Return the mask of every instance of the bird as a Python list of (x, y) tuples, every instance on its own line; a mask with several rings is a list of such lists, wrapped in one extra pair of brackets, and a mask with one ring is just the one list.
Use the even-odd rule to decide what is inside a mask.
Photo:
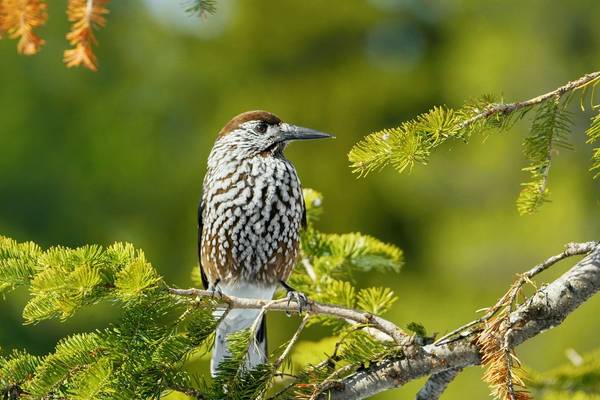
[[(204, 289), (223, 295), (270, 300), (280, 285), (287, 291), (288, 299), (295, 299), (301, 307), (306, 304), (306, 296), (286, 284), (299, 254), (300, 229), (306, 228), (306, 211), (300, 180), (294, 166), (284, 155), (285, 148), (291, 141), (332, 138), (329, 134), (284, 122), (274, 114), (263, 110), (254, 110), (237, 115), (220, 130), (208, 158), (206, 173), (203, 180), (201, 200), (198, 209), (198, 253), (201, 277)], [(232, 333), (255, 326), (254, 343), (248, 349), (245, 359), (245, 368), (251, 369), (267, 361), (266, 322), (259, 310), (233, 309), (226, 313), (220, 312), (211, 359), (211, 374), (216, 377), (219, 364), (231, 355), (227, 345), (227, 337)]]

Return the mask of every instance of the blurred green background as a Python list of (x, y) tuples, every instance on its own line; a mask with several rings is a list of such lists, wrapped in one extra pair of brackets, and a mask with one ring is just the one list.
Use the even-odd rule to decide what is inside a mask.
[[(329, 232), (362, 231), (398, 245), (405, 251), (407, 263), (401, 275), (363, 275), (360, 285), (390, 285), (401, 298), (388, 317), (397, 323), (420, 322), (431, 332), (444, 332), (476, 317), (475, 310), (493, 304), (519, 272), (559, 251), (568, 241), (600, 240), (600, 186), (587, 171), (592, 148), (583, 142), (590, 112), (576, 112), (572, 141), (576, 151), (564, 151), (554, 160), (550, 181), (553, 200), (534, 216), (520, 218), (513, 203), (526, 176), (519, 169), (526, 164), (520, 145), (529, 125), (521, 122), (511, 132), (444, 148), (433, 156), (429, 166), (415, 168), (411, 174), (399, 175), (390, 168), (361, 180), (352, 175), (345, 156), (353, 144), (370, 131), (394, 126), (440, 103), (459, 107), (464, 100), (486, 93), (500, 93), (509, 101), (533, 97), (598, 68), (600, 49), (599, 1), (354, 0), (252, 1), (219, 0), (217, 14), (202, 20), (184, 15), (179, 1), (160, 0), (111, 2), (107, 28), (98, 33), (100, 71), (68, 70), (60, 63), (68, 24), (64, 15), (65, 2), (49, 1), (50, 23), (40, 31), (48, 44), (33, 58), (17, 56), (14, 41), (0, 40), (0, 233), (20, 241), (33, 240), (44, 246), (97, 244), (128, 241), (145, 250), (152, 263), (174, 284), (188, 286), (191, 268), (196, 264), (195, 212), (208, 153), (218, 130), (236, 113), (257, 108), (273, 111), (285, 120), (335, 134), (336, 141), (293, 144), (286, 153), (296, 166), (304, 185), (323, 192), (326, 210), (318, 227)], [(117, 318), (117, 310), (107, 306), (93, 306), (66, 322), (48, 322), (23, 327), (20, 313), (28, 295), (23, 289), (0, 303), (0, 345), (5, 349), (25, 347), (38, 354), (50, 351), (61, 336), (102, 326)], [(599, 296), (572, 315), (562, 326), (522, 345), (517, 352), (526, 364), (541, 371), (566, 362), (565, 349), (572, 348), (581, 354), (600, 346)], [(445, 399), (488, 398), (479, 368), (469, 368), (448, 388)], [(272, 314), (269, 335), (278, 344), (292, 333), (298, 320)], [(375, 397), (379, 399), (412, 398), (421, 381)], [(325, 333), (314, 327), (304, 333), (304, 339), (318, 341)], [(547, 281), (565, 269), (570, 260), (540, 278)]]

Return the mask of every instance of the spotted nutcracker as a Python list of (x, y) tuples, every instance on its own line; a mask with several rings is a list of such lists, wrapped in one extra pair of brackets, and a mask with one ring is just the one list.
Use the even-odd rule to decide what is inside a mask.
[[(306, 225), (306, 212), (300, 182), (295, 169), (291, 162), (285, 158), (283, 152), (289, 141), (332, 137), (327, 134), (283, 122), (274, 114), (264, 111), (249, 111), (234, 117), (219, 133), (208, 159), (207, 170), (203, 184), (203, 193), (198, 212), (198, 249), (202, 281), (205, 288), (228, 295), (250, 298), (271, 299), (278, 285), (282, 285), (288, 292), (288, 297), (306, 302), (304, 295), (293, 290), (286, 282), (291, 273), (299, 252), (299, 230)], [(226, 340), (229, 334), (250, 327), (258, 316), (259, 310), (234, 309), (230, 311), (218, 325), (211, 363), (211, 373), (215, 375), (217, 366), (229, 353)], [(263, 317), (256, 334), (255, 344), (249, 347), (246, 364), (249, 368), (266, 361), (267, 354), (265, 317)]]

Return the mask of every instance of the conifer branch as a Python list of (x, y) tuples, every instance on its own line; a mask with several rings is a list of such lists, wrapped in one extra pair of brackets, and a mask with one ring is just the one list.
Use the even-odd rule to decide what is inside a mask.
[[(410, 336), (405, 333), (401, 329), (391, 322), (378, 316), (369, 313), (334, 305), (319, 303), (309, 299), (308, 305), (306, 311), (313, 315), (323, 315), (332, 316), (342, 320), (349, 320), (372, 327), (384, 333), (392, 338), (397, 344), (408, 344), (410, 340)], [(288, 301), (286, 298), (273, 301), (269, 300), (244, 298), (224, 295), (219, 295), (216, 299), (224, 305), (231, 309), (260, 309), (276, 311), (294, 312), (298, 312), (298, 305), (295, 301), (291, 301), (288, 306)], [(209, 290), (202, 290), (193, 288), (187, 289), (168, 288), (169, 292), (175, 295), (180, 296), (204, 298), (215, 298), (215, 294)]]
[[(226, 393), (236, 393), (235, 399), (262, 398), (269, 389), (277, 372), (308, 323), (323, 322), (333, 326), (338, 340), (332, 355), (316, 366), (308, 366), (291, 377), (295, 382), (279, 393), (283, 399), (292, 395), (307, 398), (363, 398), (423, 376), (431, 376), (421, 393), (441, 393), (451, 380), (449, 370), (487, 363), (489, 382), (503, 398), (524, 398), (513, 352), (516, 346), (546, 329), (560, 324), (566, 316), (600, 289), (600, 242), (569, 244), (564, 251), (535, 266), (518, 278), (508, 291), (488, 312), (491, 316), (441, 341), (425, 345), (424, 333), (409, 336), (391, 322), (377, 316), (389, 308), (395, 298), (390, 289), (372, 288), (356, 290), (350, 284), (332, 278), (329, 274), (340, 266), (371, 269), (380, 263), (393, 270), (399, 267), (399, 250), (356, 234), (327, 236), (309, 228), (306, 250), (315, 271), (315, 280), (300, 267), (294, 274), (299, 283), (308, 282), (308, 287), (318, 287), (313, 296), (339, 305), (310, 301), (304, 319), (286, 346), (268, 362), (250, 370), (245, 368), (245, 358), (253, 335), (247, 329), (229, 336), (232, 358), (220, 363), (217, 376), (210, 385), (197, 385), (183, 367), (185, 361), (197, 348), (210, 346), (209, 338), (218, 322), (213, 315), (216, 303), (230, 310), (235, 308), (286, 311), (295, 311), (299, 305), (286, 299), (264, 300), (229, 297), (215, 298), (213, 291), (169, 288), (140, 252), (131, 246), (117, 243), (109, 247), (85, 246), (75, 249), (56, 247), (45, 250), (31, 242), (21, 243), (0, 236), (0, 290), (9, 290), (21, 285), (28, 285), (32, 296), (23, 313), (30, 323), (53, 317), (66, 318), (83, 306), (103, 300), (116, 301), (125, 311), (116, 326), (89, 333), (72, 335), (59, 342), (54, 352), (41, 358), (16, 351), (6, 357), (0, 355), (0, 389), (21, 397), (21, 389), (38, 397), (69, 398), (145, 398), (171, 390), (180, 390), (199, 398), (224, 398)], [(560, 278), (539, 290), (521, 305), (517, 305), (517, 296), (524, 284), (563, 258), (591, 253)]]
[[(589, 254), (560, 277), (549, 284), (541, 288), (515, 310), (508, 314), (510, 329), (507, 339), (510, 346), (514, 347), (550, 328), (560, 325), (569, 314), (600, 290), (600, 242), (590, 242), (572, 245), (564, 252), (531, 269), (531, 273), (537, 274), (561, 259), (588, 250)], [(482, 364), (481, 349), (469, 334), (451, 342), (436, 343), (425, 346), (417, 353), (394, 359), (390, 358), (343, 378), (330, 392), (322, 394), (322, 399), (362, 399), (392, 388), (401, 386), (410, 381), (426, 375), (432, 375), (453, 368), (460, 368)]]
[(589, 170), (592, 172), (594, 179), (600, 178), (600, 144), (599, 146), (600, 138), (600, 106), (596, 105), (594, 107), (597, 113), (592, 119), (591, 126), (587, 129), (586, 133), (587, 137), (587, 143), (598, 145), (593, 149), (592, 161), (592, 165)]
[(560, 98), (564, 95), (593, 83), (600, 78), (600, 71), (589, 73), (554, 90), (527, 100), (517, 102), (502, 104), (496, 104), (486, 108), (460, 124), (458, 128), (462, 129), (468, 127), (483, 119), (486, 119), (496, 115), (507, 115), (515, 112), (544, 102), (553, 98)]
[[(484, 96), (457, 109), (441, 106), (437, 106), (409, 121), (403, 122), (397, 127), (382, 130), (368, 135), (351, 149), (348, 156), (353, 172), (363, 177), (390, 164), (399, 172), (410, 170), (417, 164), (427, 165), (432, 152), (445, 142), (468, 142), (473, 135), (493, 130), (506, 131), (517, 121), (524, 118), (528, 111), (536, 110), (530, 136), (524, 142), (525, 153), (529, 161), (529, 165), (523, 169), (531, 175), (530, 180), (522, 184), (523, 188), (517, 200), (517, 209), (521, 215), (534, 213), (549, 198), (548, 179), (552, 158), (558, 147), (571, 148), (566, 136), (571, 128), (571, 114), (566, 109), (572, 94), (579, 90), (582, 91), (582, 109), (586, 90), (590, 86), (595, 87), (600, 81), (600, 70), (581, 77), (549, 92), (524, 101), (506, 103), (491, 96)], [(597, 143), (600, 136), (600, 118), (594, 118), (587, 132), (589, 143)], [(594, 149), (591, 170), (597, 178), (600, 174), (600, 146)]]
[(215, 14), (217, 9), (216, 4), (216, 0), (188, 0), (185, 4), (185, 11), (191, 15), (193, 15), (201, 17), (205, 17), (209, 14)]
[(549, 198), (548, 181), (550, 168), (553, 154), (558, 147), (571, 148), (567, 138), (571, 124), (570, 114), (560, 107), (560, 98), (554, 97), (544, 102), (539, 108), (532, 124), (531, 135), (524, 142), (524, 153), (531, 163), (522, 170), (531, 174), (531, 181), (523, 184), (523, 188), (517, 200), (517, 209), (521, 215), (531, 214), (539, 208)]
[[(164, 280), (147, 260), (142, 252), (129, 244), (117, 243), (107, 247), (92, 245), (72, 249), (59, 246), (43, 249), (31, 242), (21, 243), (0, 235), (0, 292), (10, 291), (19, 286), (27, 286), (31, 296), (23, 311), (26, 324), (52, 318), (66, 319), (82, 308), (102, 301), (116, 303), (124, 310), (116, 325), (91, 334), (75, 335), (65, 338), (50, 355), (38, 358), (14, 352), (5, 357), (0, 353), (0, 392), (15, 387), (44, 396), (78, 398), (108, 398), (119, 400), (156, 397), (158, 393), (181, 388), (208, 398), (229, 398), (237, 400), (264, 397), (278, 373), (276, 368), (292, 349), (301, 329), (297, 331), (282, 354), (270, 354), (272, 360), (249, 370), (245, 361), (253, 334), (248, 329), (228, 336), (231, 357), (219, 364), (216, 376), (210, 384), (200, 384), (182, 366), (192, 352), (210, 347), (210, 338), (219, 322), (213, 315), (217, 301), (212, 292), (202, 291), (203, 298), (191, 289), (181, 296), (170, 293)], [(300, 328), (309, 323), (322, 323), (333, 329), (335, 335), (354, 329), (347, 321), (357, 322), (357, 330), (368, 329), (399, 341), (409, 337), (393, 324), (377, 316), (385, 312), (396, 298), (391, 290), (384, 288), (365, 288), (357, 290), (350, 282), (352, 271), (398, 271), (402, 264), (402, 251), (396, 247), (358, 233), (340, 235), (320, 233), (312, 226), (320, 211), (322, 196), (314, 191), (306, 191), (308, 228), (302, 235), (302, 253), (312, 267), (311, 274), (304, 268), (296, 268), (289, 280), (295, 287), (310, 294), (314, 301), (313, 310), (324, 311), (317, 315), (305, 308), (311, 322), (305, 319)], [(347, 336), (336, 364), (346, 365), (348, 359), (355, 369), (364, 361), (379, 359), (404, 347), (392, 341), (383, 344), (365, 333)], [(305, 381), (310, 394), (323, 379), (348, 370), (326, 363), (315, 374), (301, 371), (292, 391)], [(269, 300), (251, 305), (244, 299), (246, 308), (258, 308), (261, 315), (271, 309), (296, 310), (297, 303), (287, 304), (287, 299)], [(232, 308), (226, 301), (220, 301), (225, 308), (221, 318)], [(330, 307), (326, 302), (340, 305)], [(258, 329), (258, 322), (250, 328)]]

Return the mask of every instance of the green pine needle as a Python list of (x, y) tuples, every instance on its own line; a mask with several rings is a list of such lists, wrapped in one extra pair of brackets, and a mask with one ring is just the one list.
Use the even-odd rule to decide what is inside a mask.
[(111, 360), (107, 357), (99, 359), (94, 363), (81, 370), (74, 375), (68, 393), (69, 399), (78, 400), (94, 400), (104, 398), (110, 398), (114, 394), (116, 389), (110, 386), (111, 378), (113, 373)]
[(6, 290), (11, 290), (18, 286), (25, 285), (29, 283), (35, 273), (38, 266), (38, 259), (42, 252), (39, 246), (31, 242), (19, 243), (13, 240), (0, 235), (0, 293)]
[(358, 293), (357, 300), (357, 307), (375, 315), (382, 315), (389, 310), (397, 299), (391, 289), (382, 287), (370, 287), (372, 288), (363, 289)]
[(52, 392), (64, 392), (66, 388), (65, 385), (66, 380), (71, 377), (83, 367), (88, 366), (96, 362), (101, 355), (103, 350), (103, 343), (100, 336), (95, 333), (89, 333), (85, 334), (77, 334), (62, 340), (56, 347), (55, 352), (44, 359), (36, 371), (35, 377), (26, 387), (28, 391), (35, 396), (41, 397)]
[(523, 188), (520, 193), (516, 203), (519, 214), (524, 215), (531, 214), (538, 210), (542, 204), (549, 201), (550, 193), (548, 187), (548, 180), (552, 157), (559, 148), (572, 149), (568, 139), (572, 123), (570, 113), (563, 109), (559, 98), (554, 98), (541, 104), (538, 108), (532, 124), (531, 133), (524, 141), (524, 153), (530, 164), (522, 170), (530, 174), (530, 181), (522, 184)]
[[(487, 133), (492, 130), (499, 131), (507, 131), (518, 121), (523, 119), (532, 110), (537, 110), (531, 130), (531, 134), (524, 142), (524, 152), (530, 164), (522, 170), (530, 174), (528, 181), (522, 184), (522, 189), (516, 202), (517, 209), (520, 215), (532, 214), (538, 210), (542, 204), (549, 201), (548, 178), (552, 157), (560, 149), (572, 149), (569, 139), (572, 123), (572, 114), (565, 109), (578, 91), (581, 95), (582, 111), (588, 85), (596, 86), (600, 82), (597, 78), (584, 85), (556, 91), (525, 101), (513, 103), (506, 103), (494, 96), (486, 95), (467, 103), (461, 108), (455, 110), (447, 107), (435, 107), (429, 111), (394, 128), (386, 129), (370, 134), (354, 145), (348, 156), (353, 171), (361, 178), (390, 164), (399, 172), (409, 171), (417, 164), (427, 165), (431, 153), (444, 142), (459, 140), (466, 142), (475, 134)], [(591, 125), (587, 131), (588, 143), (597, 143), (600, 139), (600, 113), (592, 119)], [(600, 178), (600, 146), (593, 149), (591, 172), (594, 179)], [(598, 108), (594, 104), (592, 88), (591, 102), (593, 108)]]
[(416, 164), (426, 165), (433, 150), (446, 141), (453, 139), (468, 140), (470, 131), (464, 128), (462, 123), (470, 118), (478, 107), (486, 107), (487, 105), (477, 103), (477, 105), (468, 105), (459, 110), (443, 107), (436, 107), (410, 121), (405, 122), (398, 127), (384, 130), (370, 134), (354, 146), (348, 155), (353, 171), (360, 176), (366, 176), (371, 172), (380, 170), (388, 164), (392, 165), (398, 172), (410, 171)]
[(332, 273), (343, 268), (350, 268), (356, 271), (368, 272), (373, 270), (398, 272), (403, 264), (403, 252), (395, 246), (384, 243), (370, 236), (358, 233), (338, 234), (325, 234), (317, 232), (311, 232), (302, 245), (308, 255), (314, 254), (319, 256), (314, 260), (315, 268)]
[(217, 4), (216, 0), (187, 0), (184, 4), (184, 9), (189, 15), (203, 17), (209, 14), (215, 14), (217, 9), (216, 4)]
[(416, 123), (406, 123), (397, 128), (386, 129), (369, 135), (353, 147), (348, 156), (351, 163), (352, 170), (360, 176), (365, 176), (374, 171), (378, 171), (388, 164), (392, 164), (399, 172), (412, 169), (416, 163), (426, 164), (430, 153), (430, 146), (422, 135), (418, 134), (415, 129)]
[[(600, 113), (592, 118), (591, 125), (586, 132), (587, 138), (587, 143), (593, 144), (597, 144), (600, 140)], [(592, 158), (592, 165), (589, 170), (593, 173), (593, 178), (596, 179), (600, 177), (600, 146), (594, 148)]]
[(10, 393), (12, 388), (20, 387), (32, 377), (39, 366), (42, 358), (31, 355), (23, 351), (14, 350), (7, 358), (0, 358), (0, 393)]
[(384, 358), (387, 354), (388, 347), (384, 343), (374, 338), (370, 335), (360, 330), (353, 332), (344, 339), (339, 354), (341, 359), (350, 364), (356, 364), (363, 365), (366, 367), (371, 363)]
[(140, 254), (137, 259), (130, 263), (117, 273), (114, 284), (117, 290), (117, 296), (124, 301), (129, 301), (136, 298), (145, 290), (151, 287), (156, 287), (157, 283), (161, 280), (154, 268), (147, 262), (142, 254)]

